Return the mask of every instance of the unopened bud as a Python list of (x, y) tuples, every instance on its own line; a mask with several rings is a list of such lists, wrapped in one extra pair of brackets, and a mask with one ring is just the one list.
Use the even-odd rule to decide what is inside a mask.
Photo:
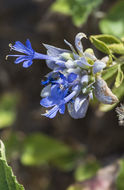
[(109, 87), (108, 87), (106, 82), (99, 76), (98, 76), (94, 85), (95, 89), (94, 87), (94, 92), (97, 99), (101, 102), (105, 104), (113, 104), (118, 102), (118, 98), (114, 95)]

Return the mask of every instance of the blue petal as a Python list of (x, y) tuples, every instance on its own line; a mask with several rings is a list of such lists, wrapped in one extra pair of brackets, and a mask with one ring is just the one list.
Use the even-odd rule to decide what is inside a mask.
[(15, 60), (15, 62), (13, 63), (18, 64), (26, 60), (27, 60), (27, 56), (21, 55)]
[(89, 102), (89, 101), (87, 98), (83, 103), (80, 108), (76, 113), (76, 111), (74, 107), (74, 103), (70, 103), (72, 102), (68, 103), (68, 111), (71, 117), (75, 119), (77, 119), (84, 118), (86, 114), (88, 108)]
[(27, 48), (33, 51), (31, 43), (29, 39), (28, 40), (27, 38), (26, 43)]
[(58, 106), (54, 106), (53, 108), (48, 111), (47, 112), (47, 113), (41, 115), (51, 118), (54, 118), (56, 115), (59, 109), (59, 107)]
[(64, 61), (59, 60), (55, 62), (55, 64), (61, 66), (61, 67), (65, 67), (65, 61)]
[(48, 79), (44, 81), (41, 81), (41, 84), (44, 85), (49, 84), (50, 80)]
[(51, 88), (51, 97), (54, 103), (59, 105), (64, 99), (64, 98), (66, 95), (68, 91), (68, 89), (64, 90), (63, 88), (63, 90), (58, 86), (60, 85), (53, 85)]
[(81, 60), (75, 60), (74, 62), (80, 67), (85, 69), (92, 66), (92, 65), (89, 64), (83, 56), (82, 58), (79, 59)]
[(44, 107), (51, 107), (55, 105), (55, 104), (52, 99), (51, 97), (45, 97), (47, 98), (43, 98), (40, 102), (40, 105)]
[(74, 108), (76, 112), (79, 111), (79, 110), (84, 102), (84, 100), (85, 102), (87, 97), (85, 96), (79, 96), (75, 98), (74, 104)]
[(20, 41), (16, 41), (14, 46), (12, 46), (12, 49), (16, 51), (30, 55), (31, 51), (26, 48)]
[(60, 114), (64, 114), (65, 112), (65, 104), (61, 104), (63, 105), (59, 106), (59, 110)]
[(78, 75), (80, 75), (81, 71), (81, 68), (77, 67), (78, 68), (70, 68), (66, 71), (69, 73), (74, 73)]
[(71, 92), (68, 96), (65, 97), (63, 103), (64, 101), (64, 104), (68, 103), (76, 94), (76, 91)]
[(59, 71), (59, 75), (61, 79), (66, 80), (66, 77), (60, 72)]
[(51, 92), (51, 84), (50, 84), (46, 86), (42, 89), (41, 93), (41, 97), (45, 97), (50, 96)]
[(77, 84), (72, 87), (72, 91), (76, 91), (74, 92), (79, 93), (81, 89), (81, 85), (79, 84)]
[(47, 55), (35, 52), (32, 53), (33, 59), (44, 59), (53, 61), (57, 61), (57, 58)]
[(46, 59), (46, 63), (48, 67), (49, 68), (53, 70), (56, 66), (55, 61), (47, 60)]
[(31, 64), (32, 66), (32, 60), (28, 60), (23, 62), (23, 67), (26, 68), (28, 68)]
[(100, 61), (97, 60), (97, 62), (96, 60), (93, 66), (93, 74), (97, 74), (95, 73), (102, 71), (106, 66), (106, 64), (104, 62)]
[(73, 73), (71, 73), (69, 74), (67, 79), (69, 83), (71, 83), (77, 78), (77, 74)]
[(49, 55), (57, 57), (61, 54), (65, 52), (70, 52), (70, 51), (63, 49), (55, 47), (51, 45), (45, 44), (43, 44), (48, 51), (48, 53)]

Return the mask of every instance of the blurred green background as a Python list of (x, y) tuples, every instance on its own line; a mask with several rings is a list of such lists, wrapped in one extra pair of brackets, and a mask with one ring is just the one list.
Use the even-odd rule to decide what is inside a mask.
[[(124, 128), (118, 125), (118, 120), (114, 110), (104, 113), (98, 111), (97, 106), (93, 105), (89, 107), (86, 118), (78, 120), (73, 120), (67, 113), (64, 115), (57, 115), (57, 117), (51, 120), (40, 115), (43, 111), (40, 105), (40, 94), (42, 87), (40, 83), (45, 74), (50, 71), (46, 66), (44, 61), (34, 61), (33, 65), (27, 69), (23, 69), (21, 65), (14, 65), (14, 59), (5, 60), (6, 55), (10, 54), (8, 44), (13, 43), (18, 40), (24, 43), (28, 37), (31, 40), (33, 48), (38, 52), (46, 52), (41, 43), (45, 43), (57, 46), (63, 48), (67, 48), (62, 39), (66, 39), (73, 44), (75, 35), (79, 32), (84, 32), (88, 36), (103, 33), (115, 35), (118, 37), (124, 37), (124, 1), (112, 0), (48, 0), (1, 0), (0, 3), (0, 135), (5, 145), (8, 163), (12, 168), (19, 182), (23, 184), (26, 190), (66, 190), (66, 188), (75, 182), (85, 180), (95, 175), (99, 168), (113, 164), (115, 160), (120, 159), (124, 152)], [(83, 43), (85, 48), (92, 47), (91, 43), (85, 39)], [(94, 48), (97, 57), (100, 58), (105, 54), (100, 53)], [(118, 190), (123, 190), (123, 184), (119, 182)], [(113, 186), (111, 190), (115, 190)], [(110, 188), (102, 190), (109, 190)]]

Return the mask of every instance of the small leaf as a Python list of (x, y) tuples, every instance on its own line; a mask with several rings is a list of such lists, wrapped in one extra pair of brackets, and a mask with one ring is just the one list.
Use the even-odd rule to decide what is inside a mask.
[(25, 165), (39, 165), (50, 162), (51, 160), (51, 162), (60, 157), (70, 155), (68, 154), (72, 154), (73, 150), (69, 147), (58, 141), (52, 138), (42, 134), (34, 134), (27, 137), (24, 143), (24, 149), (21, 158), (21, 162)]
[(116, 182), (117, 190), (123, 190), (124, 188), (124, 162), (123, 158), (120, 162), (120, 169)]
[(121, 42), (122, 41), (118, 38), (112, 35), (105, 34), (101, 34), (99, 35), (94, 35), (94, 37), (108, 45), (115, 44), (120, 44)]
[(124, 55), (124, 44), (122, 43), (118, 44), (114, 44), (108, 45), (108, 47), (112, 52), (113, 53), (119, 54), (122, 55), (120, 54)]
[(124, 75), (121, 69), (121, 65), (119, 63), (118, 67), (118, 71), (115, 82), (115, 87), (118, 88), (121, 84), (123, 80), (124, 76)]
[(51, 162), (60, 169), (64, 171), (70, 171), (75, 168), (77, 161), (78, 160), (81, 158), (81, 159), (86, 156), (86, 154), (85, 149), (81, 149), (81, 152), (80, 150), (71, 152), (66, 155), (61, 156), (56, 158)]
[(79, 165), (79, 166), (76, 170), (74, 175), (75, 175), (76, 182), (77, 181), (82, 181), (90, 178), (94, 176), (100, 167), (100, 164), (95, 160), (91, 160), (89, 161), (88, 161), (85, 163), (81, 165)]
[(118, 1), (110, 10), (106, 16), (106, 17), (101, 20), (99, 24), (100, 30), (103, 32), (101, 33), (107, 34), (116, 35), (114, 36), (123, 37), (124, 35), (124, 1)]
[[(101, 50), (102, 52), (102, 47), (99, 47), (98, 48), (98, 43), (99, 41), (99, 46), (100, 46), (100, 42), (102, 43), (102, 42), (105, 44), (101, 44), (102, 45), (107, 47), (111, 53), (122, 54), (123, 56), (124, 52), (124, 45), (122, 41), (118, 38), (114, 36), (105, 34), (101, 34), (103, 35), (96, 35), (89, 37), (91, 38), (91, 42), (100, 50)], [(92, 38), (96, 39), (94, 40), (96, 41), (92, 42), (93, 40)], [(104, 53), (108, 53), (104, 51), (103, 51)], [(97, 44), (96, 42), (97, 39)]]
[(93, 44), (96, 48), (104, 53), (109, 54), (110, 56), (111, 52), (110, 50), (104, 42), (98, 39), (96, 39), (98, 38), (94, 36), (90, 36), (90, 39)]
[(24, 190), (24, 187), (17, 182), (16, 178), (13, 174), (12, 169), (11, 170), (10, 166), (8, 166), (5, 156), (5, 149), (3, 144), (1, 140), (0, 142), (0, 189), (3, 190)]
[(118, 64), (116, 64), (108, 68), (102, 72), (102, 77), (104, 80), (108, 80), (110, 78), (117, 72), (118, 68)]

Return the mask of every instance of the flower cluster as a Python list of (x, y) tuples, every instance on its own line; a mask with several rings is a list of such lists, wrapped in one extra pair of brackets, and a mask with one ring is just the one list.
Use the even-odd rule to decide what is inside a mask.
[(40, 102), (41, 106), (47, 108), (46, 113), (42, 114), (43, 115), (50, 118), (54, 118), (58, 111), (60, 114), (64, 114), (66, 104), (69, 113), (71, 117), (76, 119), (85, 117), (88, 107), (90, 99), (93, 99), (93, 93), (99, 101), (105, 104), (112, 104), (118, 101), (117, 97), (116, 97), (108, 87), (106, 82), (101, 78), (102, 69), (106, 69), (107, 59), (98, 60), (95, 55), (92, 49), (86, 49), (84, 52), (83, 46), (81, 42), (82, 38), (86, 38), (86, 35), (83, 33), (78, 33), (75, 38), (75, 49), (68, 41), (64, 40), (67, 45), (69, 46), (70, 50), (60, 49), (62, 48), (57, 48), (51, 45), (43, 44), (47, 50), (47, 55), (35, 52), (32, 48), (31, 44), (29, 40), (26, 41), (25, 47), (21, 42), (17, 41), (14, 46), (10, 45), (11, 49), (19, 52), (24, 54), (18, 55), (8, 55), (16, 57), (15, 64), (23, 62), (23, 67), (27, 68), (32, 64), (34, 59), (45, 59), (47, 65), (52, 71), (46, 75), (46, 80), (41, 82), (44, 87), (41, 93), (42, 100)]

